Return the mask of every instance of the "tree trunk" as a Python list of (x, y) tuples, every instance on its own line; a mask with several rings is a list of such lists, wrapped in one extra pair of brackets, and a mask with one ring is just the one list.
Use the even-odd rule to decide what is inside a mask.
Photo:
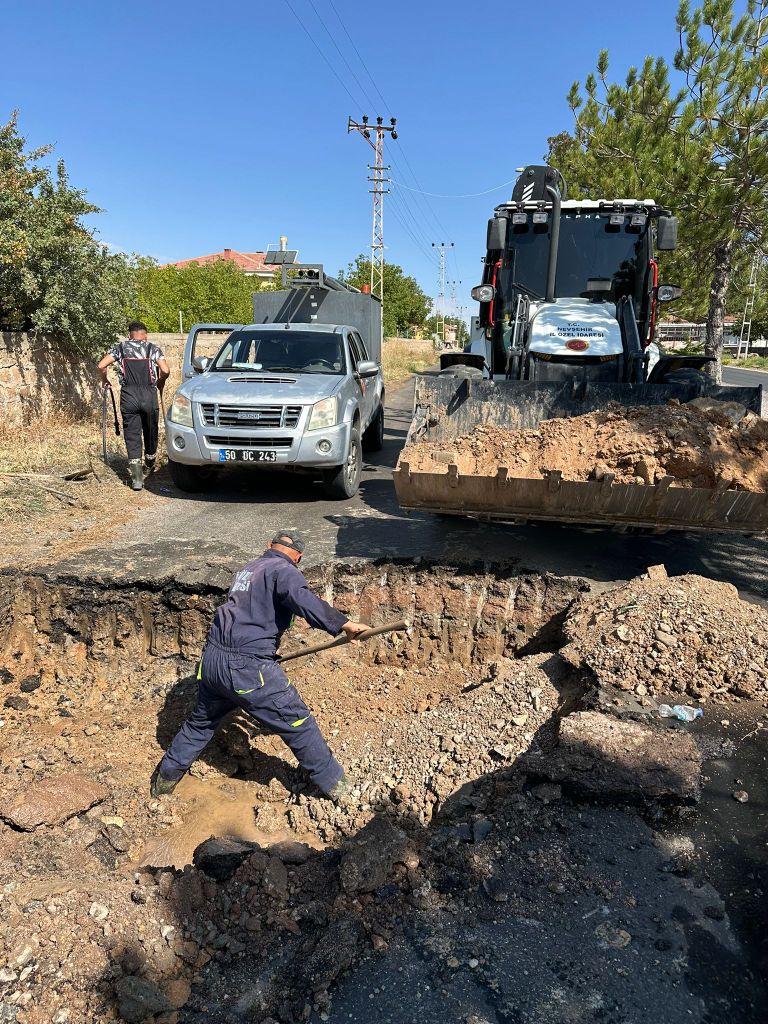
[(705, 331), (705, 355), (715, 356), (715, 362), (707, 364), (706, 371), (718, 384), (722, 383), (722, 355), (726, 296), (730, 278), (734, 243), (733, 238), (725, 238), (714, 245), (715, 267), (713, 272)]

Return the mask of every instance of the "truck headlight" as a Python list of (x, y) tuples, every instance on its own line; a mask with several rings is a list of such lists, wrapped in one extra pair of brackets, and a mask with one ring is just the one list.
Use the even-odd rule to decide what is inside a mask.
[(171, 408), (170, 418), (171, 422), (189, 427), (193, 427), (192, 405), (191, 401), (185, 396), (181, 394), (177, 394), (174, 398)]
[(313, 430), (322, 429), (334, 426), (337, 421), (337, 417), (338, 405), (337, 398), (334, 396), (322, 400), (314, 404), (308, 424), (307, 430)]

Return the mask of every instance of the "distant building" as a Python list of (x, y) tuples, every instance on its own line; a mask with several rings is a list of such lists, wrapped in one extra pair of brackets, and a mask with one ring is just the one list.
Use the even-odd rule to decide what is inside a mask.
[[(686, 321), (671, 315), (658, 322), (656, 333), (656, 338), (669, 349), (703, 344), (705, 333), (705, 324)], [(726, 335), (733, 331), (741, 319), (733, 315), (729, 315), (724, 318), (724, 327)]]
[(200, 264), (208, 264), (220, 260), (224, 260), (235, 263), (247, 276), (253, 276), (265, 282), (272, 282), (276, 268), (265, 264), (266, 252), (240, 252), (226, 247), (222, 252), (182, 260), (164, 265), (173, 266), (180, 269), (195, 263)]

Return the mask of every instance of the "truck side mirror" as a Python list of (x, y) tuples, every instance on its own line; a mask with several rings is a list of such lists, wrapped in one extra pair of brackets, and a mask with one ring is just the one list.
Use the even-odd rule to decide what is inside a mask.
[(199, 373), (205, 372), (211, 362), (210, 358), (203, 356), (196, 356), (192, 361), (192, 365), (195, 371)]
[(362, 360), (358, 362), (356, 369), (357, 375), (364, 378), (376, 376), (379, 371), (379, 366), (375, 361), (369, 360)]
[(507, 218), (498, 218), (494, 217), (488, 221), (487, 240), (487, 250), (504, 250), (506, 246), (507, 222)]
[(676, 249), (677, 245), (678, 223), (678, 218), (673, 216), (659, 216), (657, 223), (657, 231), (656, 246), (659, 251), (672, 251)]

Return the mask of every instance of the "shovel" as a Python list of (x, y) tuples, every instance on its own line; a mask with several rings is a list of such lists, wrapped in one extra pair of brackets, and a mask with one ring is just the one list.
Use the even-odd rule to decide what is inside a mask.
[(102, 388), (101, 419), (102, 449), (103, 462), (109, 466), (107, 444), (107, 425), (108, 411), (107, 392), (111, 400), (115, 435), (120, 437), (120, 425), (117, 413), (116, 402), (112, 386), (108, 384)]
[[(351, 643), (351, 638), (344, 634), (329, 641), (280, 656), (278, 660), (282, 663)], [(354, 640), (364, 641), (386, 633), (406, 630), (410, 625), (405, 619), (375, 627), (357, 635)]]

